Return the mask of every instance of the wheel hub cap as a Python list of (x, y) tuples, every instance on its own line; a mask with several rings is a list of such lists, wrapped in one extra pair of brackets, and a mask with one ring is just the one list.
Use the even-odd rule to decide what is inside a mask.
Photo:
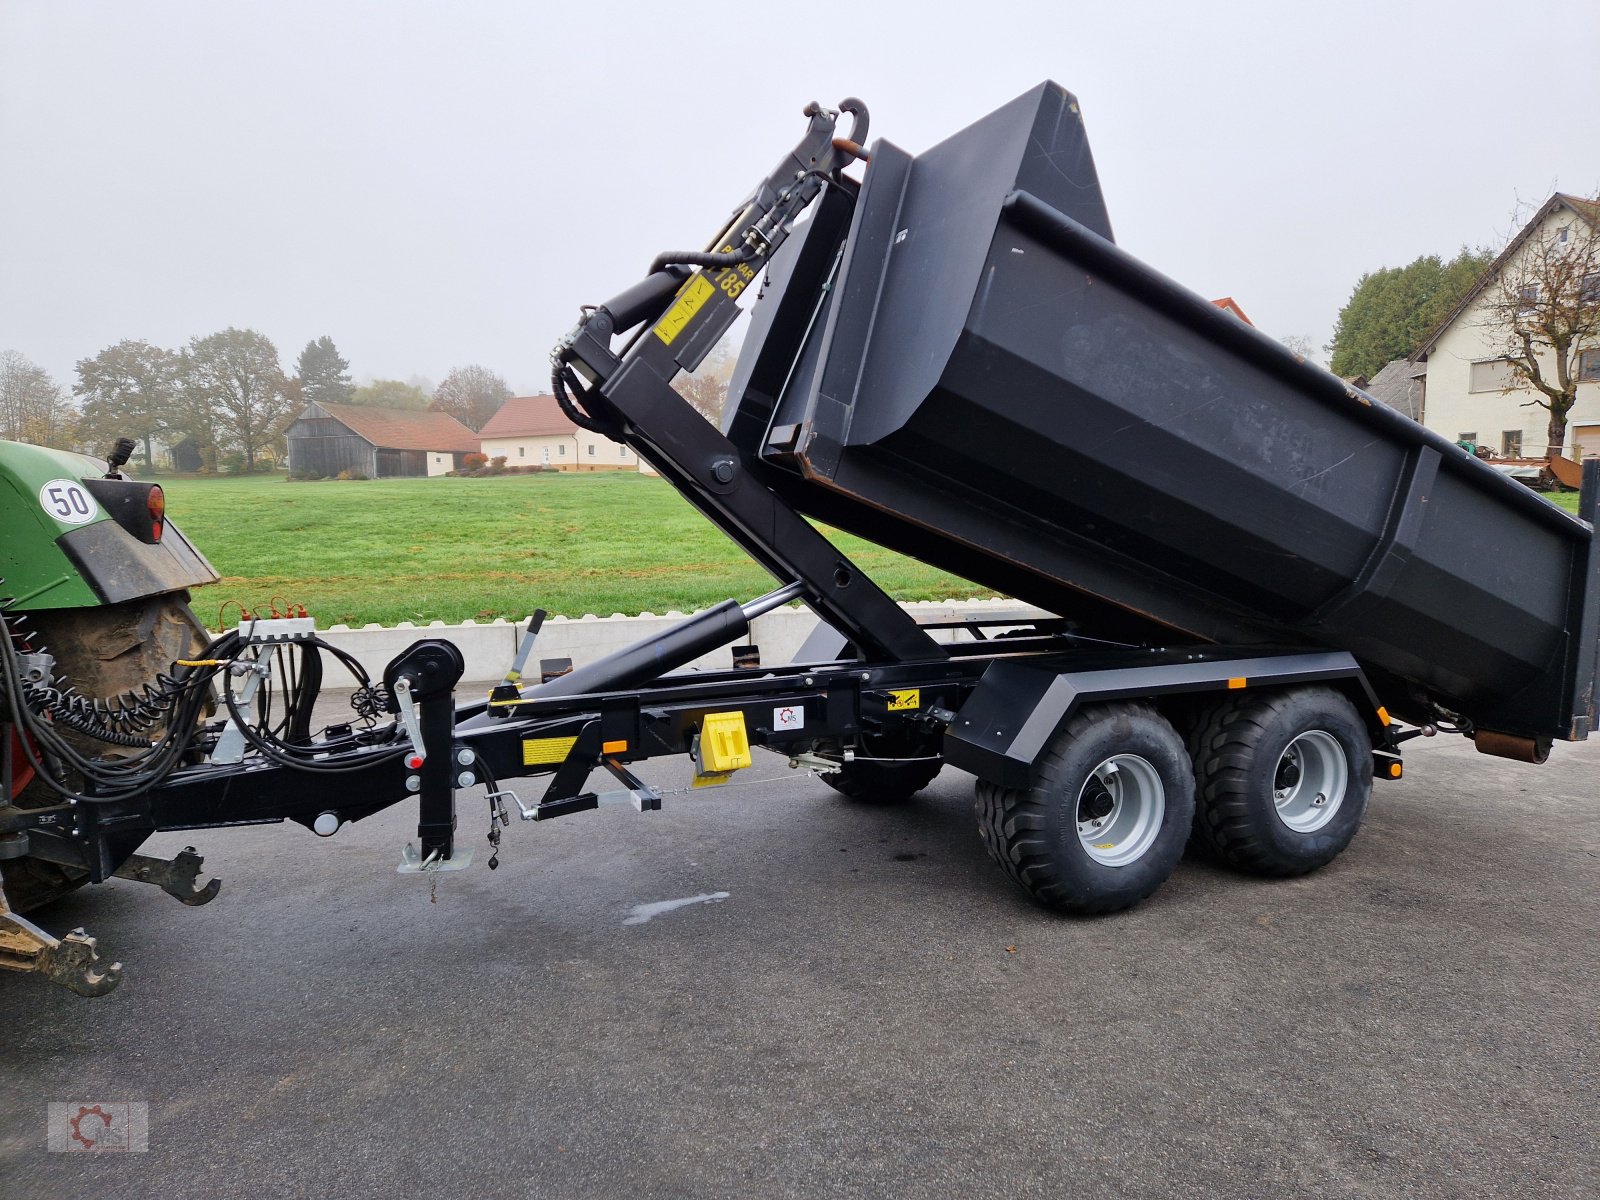
[(1342, 805), (1349, 785), (1349, 768), (1342, 745), (1332, 734), (1321, 730), (1310, 730), (1294, 738), (1285, 749), (1275, 772), (1273, 796), (1277, 817), (1290, 829), (1300, 833), (1314, 832), (1328, 824)]
[(1161, 829), (1165, 808), (1165, 792), (1160, 776), (1152, 764), (1135, 754), (1112, 755), (1093, 769), (1077, 797), (1077, 829), (1081, 845), (1090, 858), (1105, 866), (1124, 866), (1138, 860), (1150, 849)]

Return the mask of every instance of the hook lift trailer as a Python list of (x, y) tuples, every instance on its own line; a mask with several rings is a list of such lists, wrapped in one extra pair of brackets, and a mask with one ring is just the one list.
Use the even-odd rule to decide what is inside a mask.
[[(1115, 246), (1075, 97), (1047, 82), (918, 157), (882, 140), (866, 150), (867, 110), (858, 100), (805, 108), (806, 132), (703, 250), (661, 254), (640, 283), (584, 315), (553, 351), (553, 392), (573, 422), (627, 444), (781, 583), (766, 597), (714, 606), (659, 635), (529, 688), (516, 684), (539, 614), (510, 677), (486, 699), (456, 702), (464, 661), (449, 640), (418, 640), (356, 696), (365, 724), (308, 731), (326, 644), (303, 617), (246, 621), (144, 692), (168, 724), (119, 776), (100, 759), (68, 771), (62, 724), (96, 736), (93, 704), (75, 706), (42, 644), (0, 628), (0, 860), (51, 863), (98, 883), (114, 876), (154, 882), (189, 905), (215, 896), (192, 850), (165, 862), (136, 853), (150, 833), (294, 820), (320, 834), (415, 797), (418, 835), (398, 869), (424, 875), (465, 868), (472, 854), (458, 842), (457, 792), (486, 786), (493, 847), (512, 813), (536, 822), (618, 802), (653, 811), (663, 797), (634, 767), (659, 755), (691, 755), (699, 782), (723, 782), (764, 748), (860, 800), (905, 799), (949, 762), (976, 775), (979, 834), (999, 866), (1042, 904), (1073, 914), (1114, 912), (1152, 894), (1194, 837), (1223, 862), (1260, 875), (1299, 875), (1330, 862), (1355, 835), (1374, 780), (1402, 777), (1401, 743), (1445, 729), (1472, 737), (1482, 752), (1542, 763), (1553, 739), (1582, 740), (1593, 725), (1597, 611), (1594, 523), (1600, 478), (1590, 464), (1577, 520), (1135, 260)], [(1055, 615), (939, 642), (807, 520), (814, 517), (990, 586)], [(22, 916), (0, 890), (0, 966), (35, 971), (86, 996), (109, 992), (121, 976), (80, 929), (58, 940)], [(755, 616), (798, 599), (823, 622), (794, 663), (683, 673), (693, 659), (745, 637)], [(752, 286), (760, 291), (720, 431), (671, 388), (714, 348)], [(259, 706), (293, 666), (289, 720), (269, 727)], [(5, 803), (19, 771), (52, 785), (49, 803)], [(501, 781), (549, 777), (530, 803)], [(215, 687), (227, 716), (204, 720)], [(159, 551), (130, 536), (128, 556)], [(620, 786), (590, 791), (597, 770)]]

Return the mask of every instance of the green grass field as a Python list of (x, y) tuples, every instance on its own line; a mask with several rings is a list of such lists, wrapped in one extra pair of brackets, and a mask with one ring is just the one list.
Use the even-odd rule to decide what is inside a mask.
[[(732, 598), (749, 599), (776, 586), (768, 575), (658, 477), (613, 473), (301, 483), (274, 477), (164, 479), (170, 517), (214, 564), (224, 580), (195, 594), (195, 612), (209, 622), (227, 599), (263, 608), (273, 598), (305, 605), (321, 624), (476, 619), (521, 619), (537, 606), (562, 615), (687, 611)], [(836, 535), (836, 543), (894, 597), (906, 600), (981, 597), (993, 592), (849, 536)]]
[(1575, 514), (1578, 510), (1579, 495), (1576, 491), (1566, 493), (1554, 493), (1546, 494), (1546, 498), (1565, 510)]

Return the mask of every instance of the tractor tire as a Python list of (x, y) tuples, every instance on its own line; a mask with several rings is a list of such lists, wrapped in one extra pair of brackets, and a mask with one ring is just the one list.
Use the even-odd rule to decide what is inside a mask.
[(980, 836), (990, 855), (1013, 880), (1041, 904), (1061, 912), (1090, 916), (1124, 910), (1149, 896), (1167, 879), (1183, 854), (1193, 821), (1194, 785), (1191, 761), (1177, 732), (1154, 708), (1144, 704), (1118, 702), (1086, 706), (1071, 718), (1040, 759), (1033, 787), (1009, 790), (980, 780), (975, 790)]
[(88, 871), (31, 857), (0, 862), (0, 878), (4, 885), (7, 902), (12, 910), (18, 913), (27, 913), (60, 899), (88, 883), (90, 878)]
[(1372, 787), (1371, 742), (1367, 728), (1350, 699), (1330, 687), (1303, 687), (1238, 698), (1214, 710), (1193, 738), (1197, 797), (1194, 836), (1213, 859), (1240, 871), (1271, 877), (1296, 877), (1324, 866), (1345, 849), (1359, 828)]
[[(86, 696), (107, 697), (133, 690), (169, 669), (176, 659), (192, 656), (208, 643), (206, 632), (187, 605), (187, 593), (179, 592), (116, 605), (82, 609), (41, 611), (29, 614), (29, 630), (55, 656), (57, 673)], [(62, 898), (90, 881), (87, 870), (31, 857), (0, 862), (0, 875), (10, 907), (22, 914)], [(20, 807), (47, 807), (61, 802), (58, 794), (36, 777), (11, 800)], [(105, 743), (65, 730), (66, 736), (87, 753), (104, 754), (110, 749)]]

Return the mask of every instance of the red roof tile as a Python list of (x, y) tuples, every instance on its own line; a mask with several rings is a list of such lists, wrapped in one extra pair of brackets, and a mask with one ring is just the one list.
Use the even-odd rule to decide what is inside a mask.
[(339, 421), (378, 448), (447, 452), (478, 452), (479, 437), (453, 416), (440, 412), (389, 409), (367, 406), (330, 403), (317, 404), (329, 417)]
[(555, 397), (551, 395), (516, 396), (505, 402), (481, 429), (480, 438), (525, 437), (575, 434), (577, 426), (562, 413)]
[(1248, 325), (1254, 324), (1234, 299), (1230, 296), (1212, 300), (1212, 304), (1231, 313)]

